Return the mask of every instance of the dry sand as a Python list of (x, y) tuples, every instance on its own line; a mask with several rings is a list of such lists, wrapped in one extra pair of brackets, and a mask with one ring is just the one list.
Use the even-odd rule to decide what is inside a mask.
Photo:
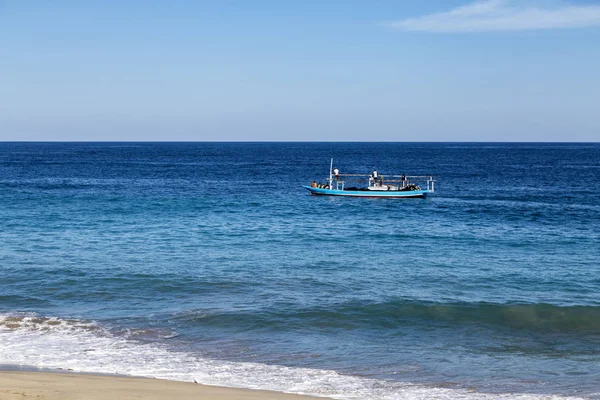
[(297, 400), (324, 399), (314, 397), (294, 395), (275, 392), (217, 387), (190, 383), (153, 379), (75, 374), (40, 372), (24, 372), (0, 371), (0, 400), (131, 400), (135, 399), (154, 400), (185, 400), (189, 399), (242, 400)]

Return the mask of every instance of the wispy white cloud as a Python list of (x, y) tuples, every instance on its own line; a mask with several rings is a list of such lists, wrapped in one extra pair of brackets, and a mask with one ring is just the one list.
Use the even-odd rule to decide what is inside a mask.
[(538, 6), (525, 6), (522, 1), (518, 2), (507, 0), (486, 0), (459, 7), (449, 11), (387, 23), (386, 25), (396, 30), (444, 33), (476, 32), (515, 31), (600, 26), (600, 5), (563, 5), (552, 8), (542, 8)]

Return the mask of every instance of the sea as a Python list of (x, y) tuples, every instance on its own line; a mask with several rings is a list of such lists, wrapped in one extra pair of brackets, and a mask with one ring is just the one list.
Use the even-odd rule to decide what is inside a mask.
[[(600, 143), (90, 143), (54, 143), (0, 142), (0, 369), (65, 371), (140, 376), (224, 386), (271, 390), (351, 400), (434, 399), (600, 399)], [(332, 160), (341, 173), (369, 174), (375, 167), (380, 174), (432, 175), (436, 191), (425, 199), (344, 198), (312, 195), (302, 185), (326, 181)]]

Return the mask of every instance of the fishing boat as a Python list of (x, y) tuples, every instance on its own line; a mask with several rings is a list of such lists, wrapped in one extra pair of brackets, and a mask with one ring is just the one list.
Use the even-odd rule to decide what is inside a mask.
[[(430, 176), (384, 175), (378, 174), (376, 170), (371, 174), (339, 174), (338, 170), (333, 168), (333, 158), (331, 161), (329, 178), (326, 179), (326, 183), (318, 183), (314, 180), (311, 186), (302, 186), (315, 195), (362, 197), (399, 198), (423, 198), (434, 191), (435, 180)], [(349, 186), (358, 184), (360, 186)]]

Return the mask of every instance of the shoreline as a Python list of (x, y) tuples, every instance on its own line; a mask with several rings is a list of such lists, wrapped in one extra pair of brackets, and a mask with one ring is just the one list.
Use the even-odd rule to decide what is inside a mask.
[(170, 400), (176, 399), (181, 400), (213, 399), (218, 400), (322, 400), (327, 398), (271, 391), (213, 386), (187, 382), (172, 381), (161, 379), (125, 376), (121, 375), (106, 375), (56, 371), (24, 371), (0, 370), (0, 399), (5, 400), (19, 400), (33, 398), (40, 400), (104, 400), (127, 399)]

